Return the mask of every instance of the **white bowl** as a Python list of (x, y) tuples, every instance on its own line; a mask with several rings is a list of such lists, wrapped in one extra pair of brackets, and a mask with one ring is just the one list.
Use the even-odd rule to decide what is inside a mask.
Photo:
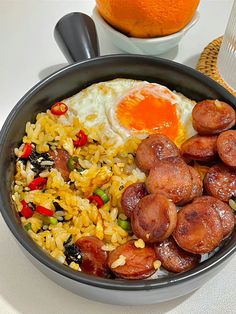
[(200, 14), (199, 12), (196, 12), (192, 20), (182, 29), (178, 32), (167, 36), (152, 38), (139, 38), (129, 37), (118, 31), (109, 25), (101, 16), (95, 7), (93, 14), (94, 21), (98, 23), (103, 29), (107, 36), (113, 44), (122, 50), (131, 53), (135, 54), (154, 55), (158, 55), (163, 53), (178, 45), (178, 44), (181, 39), (190, 28), (199, 20)]

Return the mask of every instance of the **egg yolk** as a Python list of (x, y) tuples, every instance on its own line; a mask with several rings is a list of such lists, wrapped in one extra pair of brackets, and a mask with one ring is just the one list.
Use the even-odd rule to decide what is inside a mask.
[(158, 96), (157, 90), (154, 94), (149, 90), (139, 90), (125, 97), (118, 105), (116, 110), (116, 114), (119, 121), (122, 126), (130, 130), (135, 131), (144, 131), (150, 133), (159, 133), (163, 134), (167, 136), (173, 140), (177, 137), (178, 133), (179, 121), (176, 110), (176, 105), (169, 101), (174, 98), (168, 90), (162, 91), (161, 95)]

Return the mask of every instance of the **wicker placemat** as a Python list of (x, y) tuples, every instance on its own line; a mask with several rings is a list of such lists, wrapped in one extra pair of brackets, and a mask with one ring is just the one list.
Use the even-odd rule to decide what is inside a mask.
[(231, 89), (221, 77), (218, 70), (217, 65), (217, 59), (220, 48), (222, 42), (223, 36), (216, 39), (209, 44), (204, 50), (201, 55), (196, 68), (201, 72), (215, 80), (227, 89), (235, 96), (236, 96), (236, 92)]

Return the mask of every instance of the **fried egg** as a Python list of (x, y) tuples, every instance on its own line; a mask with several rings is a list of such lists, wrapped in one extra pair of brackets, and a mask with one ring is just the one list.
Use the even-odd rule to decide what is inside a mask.
[(106, 136), (113, 139), (116, 144), (123, 144), (130, 136), (135, 135), (143, 138), (152, 133), (160, 133), (166, 135), (179, 146), (188, 138), (196, 133), (193, 128), (191, 118), (192, 108), (196, 103), (179, 93), (173, 92), (166, 87), (156, 83), (121, 78), (105, 82), (96, 83), (86, 88), (70, 98), (63, 100), (67, 105), (87, 128), (96, 128), (100, 125), (103, 125), (103, 129)]

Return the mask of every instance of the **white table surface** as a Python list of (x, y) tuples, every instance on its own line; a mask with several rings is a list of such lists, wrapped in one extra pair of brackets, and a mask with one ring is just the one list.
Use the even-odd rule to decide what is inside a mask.
[[(0, 314), (17, 314), (21, 313), (28, 314), (53, 314), (94, 313), (98, 314), (123, 313), (131, 314), (152, 313), (216, 313), (236, 313), (236, 256), (233, 257), (224, 269), (200, 289), (190, 295), (171, 301), (160, 304), (134, 307), (105, 305), (82, 298), (58, 286), (43, 275), (29, 262), (23, 254), (7, 228), (0, 214)], [(2, 125), (9, 112), (25, 92), (37, 82), (66, 64), (64, 57), (58, 48), (53, 38), (53, 29), (59, 18), (69, 12), (80, 11), (91, 15), (95, 0), (59, 1), (53, 0), (49, 1), (37, 0), (20, 1), (0, 0), (0, 94), (1, 100), (0, 125)], [(178, 48), (171, 51), (163, 56), (185, 64), (194, 67), (203, 48), (211, 41), (224, 33), (233, 0), (202, 0), (199, 9), (201, 16), (199, 23), (183, 38)], [(98, 33), (101, 49), (101, 54), (107, 54), (121, 52), (108, 41), (98, 28)]]

